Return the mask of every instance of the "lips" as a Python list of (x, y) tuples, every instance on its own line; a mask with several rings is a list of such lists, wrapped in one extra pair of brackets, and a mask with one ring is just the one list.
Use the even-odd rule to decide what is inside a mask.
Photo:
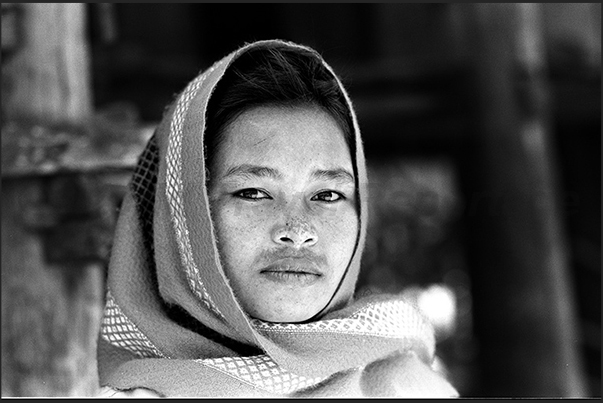
[(280, 259), (264, 268), (262, 272), (266, 271), (285, 272), (304, 273), (318, 275), (323, 275), (322, 271), (318, 268), (316, 263), (304, 258), (283, 258), (285, 259)]
[(261, 274), (274, 281), (283, 283), (300, 283), (306, 285), (308, 285), (317, 281), (325, 275), (316, 263), (304, 258), (283, 258), (285, 259), (280, 259), (264, 268), (260, 271)]

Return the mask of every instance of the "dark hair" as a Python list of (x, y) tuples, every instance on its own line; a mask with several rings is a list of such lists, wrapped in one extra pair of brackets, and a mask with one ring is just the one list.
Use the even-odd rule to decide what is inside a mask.
[(334, 118), (344, 133), (344, 137), (353, 156), (355, 148), (353, 138), (353, 125), (348, 107), (342, 91), (337, 81), (330, 71), (324, 66), (319, 55), (311, 50), (279, 46), (253, 48), (247, 51), (234, 61), (216, 87), (209, 101), (206, 116), (206, 151), (207, 169), (212, 166), (215, 154), (227, 126), (245, 111), (257, 106), (270, 105), (287, 107), (313, 105), (320, 107)]

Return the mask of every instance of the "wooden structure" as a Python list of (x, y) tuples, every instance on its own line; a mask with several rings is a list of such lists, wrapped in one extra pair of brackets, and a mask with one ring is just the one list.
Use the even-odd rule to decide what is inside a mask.
[[(103, 302), (104, 255), (100, 254), (103, 245), (91, 233), (92, 227), (98, 228), (103, 219), (99, 206), (102, 202), (102, 193), (95, 178), (82, 176), (76, 169), (68, 173), (57, 166), (56, 158), (69, 142), (65, 136), (65, 132), (76, 132), (75, 137), (81, 138), (85, 125), (92, 115), (92, 98), (90, 81), (89, 50), (86, 37), (86, 7), (84, 3), (23, 3), (12, 5), (16, 18), (11, 27), (17, 40), (7, 49), (3, 46), (2, 75), (2, 146), (3, 150), (2, 195), (2, 396), (67, 396), (93, 396), (97, 389), (95, 350)], [(3, 35), (7, 27), (3, 16)]]
[(476, 181), (469, 219), (472, 234), (475, 325), (480, 342), (482, 387), (490, 396), (513, 397), (581, 397), (586, 393), (580, 349), (574, 285), (568, 270), (568, 245), (561, 213), (557, 167), (553, 150), (550, 93), (543, 37), (541, 4), (474, 4), (466, 7), (473, 47), (472, 58), (476, 79), (479, 133), (477, 137)]

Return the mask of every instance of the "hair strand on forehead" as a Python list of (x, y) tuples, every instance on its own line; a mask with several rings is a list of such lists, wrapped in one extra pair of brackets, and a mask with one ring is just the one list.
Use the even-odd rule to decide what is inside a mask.
[(314, 51), (303, 48), (293, 48), (285, 46), (257, 47), (244, 53), (232, 64), (218, 84), (209, 102), (206, 115), (207, 122), (205, 139), (207, 168), (211, 169), (216, 151), (222, 140), (224, 131), (229, 124), (244, 112), (252, 108), (262, 106), (279, 106), (283, 107), (312, 106), (319, 107), (333, 117), (342, 130), (350, 151), (354, 152), (353, 126), (348, 105), (337, 80), (324, 64), (320, 55)]

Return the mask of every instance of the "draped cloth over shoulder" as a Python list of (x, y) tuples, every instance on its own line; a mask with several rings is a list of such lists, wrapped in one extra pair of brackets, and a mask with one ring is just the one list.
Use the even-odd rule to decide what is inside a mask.
[[(434, 356), (434, 338), (432, 328), (413, 307), (401, 300), (385, 297), (352, 301), (365, 239), (367, 214), (366, 169), (360, 133), (352, 105), (344, 88), (339, 85), (347, 101), (355, 132), (354, 165), (358, 188), (360, 229), (354, 254), (338, 289), (328, 305), (315, 319), (303, 324), (269, 323), (249, 318), (238, 303), (221, 266), (208, 201), (204, 152), (205, 111), (213, 89), (234, 60), (253, 47), (283, 47), (309, 50), (332, 72), (316, 51), (288, 42), (272, 40), (249, 44), (228, 55), (190, 82), (167, 111), (140, 158), (120, 211), (109, 268), (106, 301), (98, 345), (99, 383), (116, 389), (147, 388), (166, 396), (357, 396), (378, 394), (370, 389), (374, 378), (383, 383), (391, 369), (381, 369), (371, 376), (369, 369), (395, 355), (399, 373), (394, 378), (401, 395), (416, 388), (416, 367), (399, 364), (408, 359), (428, 371)], [(444, 392), (433, 389), (433, 397), (455, 393), (451, 387)]]

